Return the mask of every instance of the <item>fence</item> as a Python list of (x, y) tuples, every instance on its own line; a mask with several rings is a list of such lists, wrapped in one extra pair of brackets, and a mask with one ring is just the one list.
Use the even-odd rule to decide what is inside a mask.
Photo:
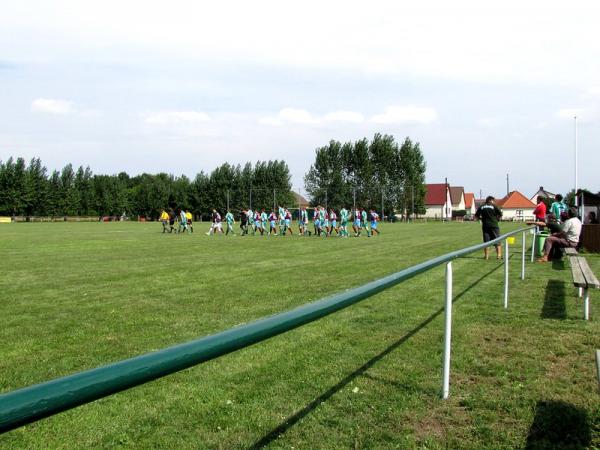
[(0, 433), (8, 431), (29, 423), (190, 367), (249, 346), (316, 320), (338, 311), (440, 265), (446, 262), (445, 319), (445, 330), (442, 387), (442, 396), (445, 400), (449, 395), (452, 303), (452, 260), (479, 250), (491, 245), (504, 243), (504, 308), (508, 308), (509, 290), (509, 251), (507, 238), (522, 233), (521, 280), (525, 278), (525, 260), (526, 232), (534, 227), (528, 227), (505, 234), (490, 242), (469, 247), (437, 257), (358, 287), (285, 312), (192, 341), (108, 365), (67, 376), (0, 395)]

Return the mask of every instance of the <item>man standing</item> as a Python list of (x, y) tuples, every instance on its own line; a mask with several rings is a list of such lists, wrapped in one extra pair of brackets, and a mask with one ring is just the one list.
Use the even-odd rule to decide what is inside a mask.
[[(535, 222), (545, 222), (546, 218), (547, 209), (542, 197), (538, 197), (538, 203), (536, 207), (533, 212), (535, 217)], [(540, 226), (539, 229), (543, 231), (544, 226)]]
[(557, 218), (560, 223), (562, 221), (561, 217), (561, 213), (567, 211), (568, 209), (567, 205), (563, 202), (563, 198), (561, 194), (556, 194), (555, 199), (556, 201), (552, 203), (550, 212), (554, 214)]
[[(484, 204), (479, 207), (476, 212), (475, 217), (482, 222), (482, 226), (483, 238), (484, 242), (488, 242), (497, 238), (500, 236), (500, 232), (498, 224), (498, 220), (502, 217), (502, 211), (494, 204), (495, 198), (492, 196), (488, 196)], [(495, 244), (497, 259), (502, 259), (502, 252), (500, 243)], [(489, 246), (484, 249), (484, 258), (489, 260)]]

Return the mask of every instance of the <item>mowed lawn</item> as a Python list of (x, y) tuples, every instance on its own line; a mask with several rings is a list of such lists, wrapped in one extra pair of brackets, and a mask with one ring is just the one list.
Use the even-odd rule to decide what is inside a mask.
[[(582, 321), (582, 304), (571, 281), (568, 263), (527, 264), (526, 281), (519, 280), (520, 254), (511, 257), (509, 310), (502, 309), (503, 265), (494, 259), (485, 262), (479, 253), (454, 261), (454, 306), (451, 396), (446, 402), (440, 399), (443, 329), (444, 266), (437, 268), (328, 317), (246, 349), (1, 435), (0, 448), (295, 448), (519, 448), (600, 446), (600, 400), (593, 351), (600, 346), (600, 291), (592, 292), (592, 321)], [(206, 224), (196, 223), (194, 235), (164, 235), (157, 223), (54, 223), (0, 225), (2, 268), (0, 272), (0, 393), (204, 336), (340, 292), (450, 251), (481, 242), (478, 223), (383, 224), (381, 237), (355, 239), (283, 237), (206, 237)], [(600, 276), (600, 256), (587, 255), (592, 268)], [(502, 231), (517, 229), (517, 224), (503, 224)], [(520, 252), (520, 237), (511, 249)]]

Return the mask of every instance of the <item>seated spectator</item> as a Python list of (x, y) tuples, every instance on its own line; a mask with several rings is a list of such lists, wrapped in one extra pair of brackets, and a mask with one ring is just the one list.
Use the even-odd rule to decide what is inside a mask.
[(573, 248), (577, 247), (582, 227), (582, 223), (577, 216), (577, 210), (574, 208), (570, 208), (567, 213), (568, 217), (564, 222), (562, 226), (562, 232), (554, 233), (545, 240), (544, 247), (544, 254), (537, 262), (547, 262), (551, 251), (553, 247), (562, 248)]
[(542, 231), (545, 226), (549, 229), (550, 233), (558, 233), (562, 231), (562, 227), (553, 213), (549, 213), (544, 220), (529, 221), (525, 222), (529, 225), (534, 225), (538, 226)]
[(599, 224), (599, 221), (594, 211), (590, 211), (588, 214), (587, 219), (585, 223), (588, 224)]

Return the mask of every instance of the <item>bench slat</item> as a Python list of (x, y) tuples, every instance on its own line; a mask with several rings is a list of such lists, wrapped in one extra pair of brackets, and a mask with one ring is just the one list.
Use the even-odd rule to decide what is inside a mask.
[(572, 247), (568, 247), (564, 249), (566, 254), (569, 256), (577, 256), (578, 254), (577, 249)]
[(592, 272), (590, 267), (585, 259), (580, 257), (579, 260), (579, 264), (583, 275), (587, 283), (588, 287), (593, 287), (600, 288), (600, 283)]
[(573, 282), (575, 286), (580, 287), (587, 288), (588, 284), (587, 283), (580, 264), (583, 258), (579, 257), (570, 257), (571, 270), (572, 269)]

